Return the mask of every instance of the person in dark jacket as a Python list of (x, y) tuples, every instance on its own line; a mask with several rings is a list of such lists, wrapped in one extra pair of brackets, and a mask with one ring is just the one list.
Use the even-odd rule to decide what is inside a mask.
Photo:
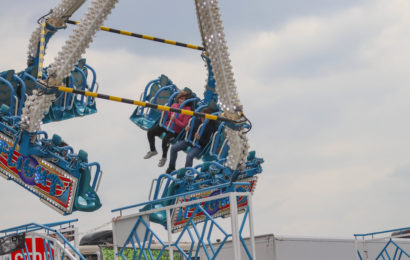
[[(170, 173), (175, 170), (175, 166), (177, 158), (178, 152), (182, 150), (186, 150), (189, 146), (191, 148), (187, 153), (185, 167), (192, 167), (194, 158), (202, 151), (210, 140), (212, 135), (217, 129), (216, 125), (216, 121), (210, 119), (205, 126), (204, 130), (202, 131), (202, 135), (200, 135), (201, 130), (198, 131), (199, 127), (205, 122), (205, 118), (201, 117), (195, 119), (192, 130), (191, 141), (198, 140), (198, 145), (201, 147), (193, 146), (190, 142), (183, 140), (179, 141), (171, 147), (170, 155), (170, 159), (168, 168), (165, 172)], [(206, 108), (201, 112), (208, 114), (212, 113), (214, 111), (210, 108)], [(190, 130), (190, 124), (185, 129), (188, 133)]]

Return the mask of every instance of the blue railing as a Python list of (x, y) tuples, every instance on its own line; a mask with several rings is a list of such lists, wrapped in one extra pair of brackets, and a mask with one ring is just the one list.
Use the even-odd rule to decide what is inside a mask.
[(251, 184), (247, 182), (245, 183), (239, 182), (236, 182), (232, 183), (228, 183), (209, 187), (199, 190), (191, 191), (175, 195), (170, 196), (163, 198), (145, 202), (132, 205), (119, 208), (111, 210), (111, 212), (116, 212), (125, 210), (138, 207), (144, 206), (148, 204), (155, 204), (166, 201), (175, 199), (181, 197), (183, 197), (194, 194), (211, 190), (216, 189), (220, 189), (225, 188), (231, 186), (238, 186), (236, 185), (245, 186), (243, 185), (248, 186)]
[[(245, 213), (241, 221), (239, 222), (240, 228), (229, 231), (225, 230), (223, 226), (218, 223), (216, 217), (212, 215), (202, 204), (213, 200), (212, 196), (195, 202), (191, 201), (176, 205), (169, 206), (165, 208), (157, 208), (145, 213), (140, 213), (134, 216), (135, 220), (133, 228), (129, 230), (129, 234), (121, 248), (118, 254), (122, 259), (127, 260), (124, 253), (129, 244), (133, 250), (132, 259), (163, 259), (166, 250), (171, 254), (175, 251), (181, 255), (183, 259), (198, 259), (201, 249), (204, 254), (206, 259), (217, 259), (218, 255), (230, 237), (235, 240), (234, 233), (238, 233), (239, 237), (237, 241), (245, 251), (248, 259), (253, 259), (254, 253), (250, 251), (244, 240), (242, 235), (245, 225), (249, 218), (250, 211), (249, 204), (245, 209)], [(144, 215), (153, 214), (162, 211), (167, 211), (168, 217), (170, 211), (174, 211), (178, 212), (178, 208), (188, 208), (193, 206), (193, 210), (191, 215), (184, 224), (177, 228), (178, 233), (171, 227), (171, 223), (167, 223), (168, 229), (168, 240), (162, 240), (155, 230), (150, 225)], [(227, 197), (229, 201), (239, 196), (249, 197), (251, 193), (236, 192), (232, 194), (227, 193), (218, 195), (219, 199)], [(211, 241), (214, 231), (217, 231), (222, 240), (215, 244)], [(157, 243), (155, 249), (158, 253), (154, 256), (152, 253), (152, 246), (154, 237)], [(194, 218), (200, 214), (204, 217), (201, 226)], [(116, 209), (111, 212), (127, 209), (127, 207)], [(171, 231), (176, 235), (175, 239), (172, 238)], [(182, 243), (186, 245), (182, 249)], [(136, 205), (145, 205), (143, 203)], [(129, 221), (128, 217), (124, 217)]]
[[(31, 223), (11, 228), (0, 230), (0, 235), (1, 233), (5, 234), (1, 238), (8, 235), (13, 234), (25, 233), (38, 231), (43, 230), (47, 232), (47, 233), (52, 232), (56, 234), (64, 243), (64, 249), (67, 245), (81, 260), (86, 260), (85, 258), (58, 230), (53, 228), (58, 226), (62, 228), (66, 225), (70, 226), (70, 224), (78, 221), (78, 219), (74, 219), (72, 220), (64, 221), (60, 222), (56, 222), (47, 224), (43, 224)], [(26, 242), (24, 246), (27, 254), (28, 259), (30, 260), (29, 252), (26, 244)], [(25, 259), (25, 255), (23, 251), (24, 260)], [(61, 259), (65, 258), (63, 255)]]
[[(394, 232), (396, 234), (389, 235), (387, 243), (385, 245), (375, 259), (376, 260), (383, 259), (396, 260), (400, 260), (403, 255), (404, 255), (410, 258), (410, 254), (409, 254), (398, 244), (392, 239), (396, 238), (400, 238), (403, 233), (401, 232), (410, 230), (410, 227), (393, 229), (388, 230), (361, 234), (354, 234), (355, 240), (361, 239), (365, 242), (367, 236), (371, 238), (367, 238), (369, 240), (375, 239), (375, 235), (390, 234)], [(364, 259), (361, 254), (359, 249), (357, 249), (357, 254), (360, 260)], [(388, 251), (389, 247), (392, 247), (394, 252)]]

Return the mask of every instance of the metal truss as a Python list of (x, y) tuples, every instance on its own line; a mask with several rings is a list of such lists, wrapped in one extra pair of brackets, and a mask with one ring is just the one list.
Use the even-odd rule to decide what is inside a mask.
[[(115, 260), (118, 260), (118, 256), (125, 260), (130, 259), (148, 259), (152, 260), (163, 259), (162, 257), (173, 260), (176, 258), (185, 259), (199, 259), (199, 255), (202, 250), (201, 260), (205, 254), (206, 259), (217, 259), (218, 255), (231, 239), (233, 251), (232, 254), (236, 260), (241, 260), (241, 250), (247, 259), (255, 260), (255, 243), (253, 231), (252, 196), (251, 192), (231, 192), (214, 196), (172, 205), (138, 213), (127, 215), (121, 215), (117, 217), (113, 223), (114, 243)], [(230, 213), (227, 218), (213, 217), (206, 205), (216, 201), (224, 201), (230, 205), (228, 209)], [(182, 229), (172, 232), (172, 212), (181, 212), (183, 208), (186, 213), (188, 208), (191, 216), (185, 223)], [(166, 218), (166, 235), (149, 221), (150, 216), (161, 212), (165, 212)], [(240, 214), (237, 209), (237, 199), (247, 197), (248, 203), (244, 214)], [(249, 233), (251, 240), (251, 245), (249, 249), (245, 243), (243, 235), (246, 227), (249, 229)], [(125, 223), (131, 228), (127, 230), (127, 234), (124, 236), (124, 226), (121, 222)], [(193, 219), (200, 214), (203, 218), (203, 221), (199, 222)], [(216, 237), (219, 238), (216, 244), (211, 241)], [(230, 225), (225, 224), (229, 221)]]

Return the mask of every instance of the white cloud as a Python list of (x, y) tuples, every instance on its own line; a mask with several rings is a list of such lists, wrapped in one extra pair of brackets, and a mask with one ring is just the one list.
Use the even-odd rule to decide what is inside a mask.
[[(389, 178), (395, 168), (408, 162), (408, 136), (410, 125), (404, 119), (410, 108), (407, 103), (410, 93), (405, 82), (409, 82), (409, 54), (405, 51), (409, 43), (408, 30), (410, 23), (407, 13), (410, 6), (402, 1), (372, 1), (364, 5), (322, 16), (297, 18), (275, 31), (254, 32), (245, 36), (243, 41), (233, 46), (232, 55), (241, 97), (247, 97), (244, 103), (250, 119), (254, 121), (254, 129), (251, 135), (251, 144), (266, 160), (256, 196), (262, 202), (257, 205), (267, 214), (257, 215), (260, 233), (266, 229), (266, 224), (274, 217), (274, 223), (269, 224), (274, 232), (290, 234), (351, 234), (356, 231), (372, 231), (379, 228), (397, 227), (398, 223), (404, 223), (401, 218), (385, 219), (389, 212), (401, 210), (399, 204), (404, 202), (404, 197), (392, 203), (385, 203), (395, 185)], [(272, 198), (272, 202), (264, 206), (267, 198)]]

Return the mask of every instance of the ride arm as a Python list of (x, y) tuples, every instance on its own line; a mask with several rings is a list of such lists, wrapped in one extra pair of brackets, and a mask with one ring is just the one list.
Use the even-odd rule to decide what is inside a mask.
[(64, 8), (59, 14), (61, 15), (55, 16), (51, 16), (48, 20), (47, 22), (51, 25), (55, 27), (61, 27), (66, 25), (66, 22), (72, 15), (74, 13), (84, 4), (85, 0), (74, 0), (66, 1), (62, 0), (62, 4), (66, 4), (66, 8)]
[[(99, 28), (115, 6), (118, 0), (95, 0), (88, 9), (80, 24), (69, 37), (62, 49), (58, 54), (54, 61), (47, 70), (48, 77), (45, 83), (49, 89), (56, 91), (58, 86), (60, 86), (64, 78), (66, 78), (74, 68), (81, 56), (88, 47)], [(40, 130), (40, 124), (45, 112), (49, 109), (51, 103), (55, 96), (53, 93), (47, 94), (40, 93), (33, 91), (33, 95), (29, 96), (30, 105), (24, 107), (22, 115), (23, 119), (21, 123), (24, 130), (30, 133)], [(61, 19), (65, 18), (77, 8), (79, 8), (81, 0), (63, 0), (59, 7), (48, 17), (52, 20), (53, 14)]]
[[(66, 22), (72, 15), (75, 12), (84, 4), (85, 0), (62, 0), (59, 5), (52, 9), (49, 15), (45, 20), (46, 24), (45, 31), (45, 46), (46, 46), (51, 37), (52, 37), (58, 29), (66, 28)], [(39, 26), (32, 34), (29, 45), (29, 52), (28, 65), (38, 65), (38, 60), (40, 41), (41, 26)]]

